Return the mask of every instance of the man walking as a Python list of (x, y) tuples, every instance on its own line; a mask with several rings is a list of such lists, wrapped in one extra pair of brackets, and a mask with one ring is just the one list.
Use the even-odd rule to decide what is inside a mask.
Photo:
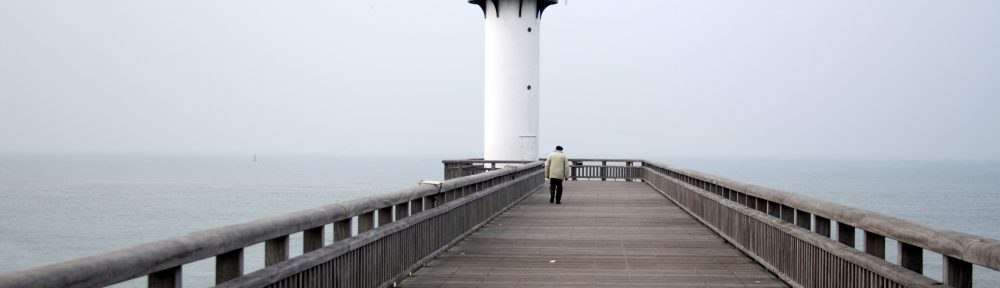
[(562, 181), (569, 178), (570, 171), (567, 158), (563, 153), (563, 147), (557, 145), (555, 150), (548, 156), (545, 167), (545, 177), (550, 180), (550, 203), (561, 204), (561, 200), (563, 189)]

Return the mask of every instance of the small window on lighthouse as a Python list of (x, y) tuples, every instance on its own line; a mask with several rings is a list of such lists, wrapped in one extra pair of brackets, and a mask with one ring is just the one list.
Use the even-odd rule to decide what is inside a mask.
[(527, 87), (527, 90), (531, 90), (531, 86), (529, 84)]
[(529, 26), (527, 29), (527, 32), (531, 32), (532, 30), (531, 26), (530, 28)]

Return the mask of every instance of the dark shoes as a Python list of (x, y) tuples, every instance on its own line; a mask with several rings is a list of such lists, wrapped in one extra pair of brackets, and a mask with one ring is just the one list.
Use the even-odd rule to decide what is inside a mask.
[(550, 203), (554, 203), (554, 198), (550, 198), (550, 202), (549, 200)]
[(561, 204), (561, 202), (557, 202), (554, 204)]

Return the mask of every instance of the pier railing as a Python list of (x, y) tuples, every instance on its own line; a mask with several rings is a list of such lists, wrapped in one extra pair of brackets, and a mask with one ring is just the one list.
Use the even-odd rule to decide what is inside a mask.
[(622, 180), (627, 181), (642, 180), (642, 168), (641, 166), (642, 160), (622, 159), (594, 159), (574, 158), (569, 160), (572, 164), (570, 168), (571, 171), (570, 178), (574, 180), (584, 179), (595, 180), (599, 179), (603, 181), (612, 180)]
[[(94, 287), (108, 285), (148, 275), (149, 287), (180, 287), (182, 266), (212, 256), (216, 261), (216, 283), (223, 287), (383, 287), (392, 285), (545, 183), (542, 161), (498, 169), (492, 167), (516, 163), (509, 161), (456, 160), (446, 164), (446, 173), (479, 173), (407, 190), (345, 202), (246, 223), (217, 228), (101, 254), (0, 275), (0, 287)], [(572, 159), (572, 175), (579, 179), (640, 180), (648, 183), (729, 242), (794, 287), (972, 287), (972, 265), (1000, 271), (1000, 241), (959, 232), (940, 229), (862, 209), (855, 208), (648, 161), (616, 159)], [(266, 268), (243, 275), (244, 248), (264, 242)], [(944, 284), (923, 275), (925, 250), (942, 254)], [(289, 259), (289, 234), (303, 233), (303, 255)], [(897, 240), (897, 264), (885, 261), (886, 239)], [(449, 170), (448, 165), (454, 167), (485, 166), (481, 171), (463, 168)], [(333, 244), (325, 244), (326, 235), (332, 235)], [(862, 236), (864, 246), (855, 243), (856, 236)]]
[(478, 174), (490, 171), (501, 169), (507, 166), (514, 166), (533, 162), (531, 161), (500, 160), (466, 159), (462, 160), (445, 160), (441, 162), (444, 164), (444, 179), (450, 179)]
[[(612, 180), (622, 180), (626, 181), (641, 180), (642, 170), (641, 164), (644, 160), (620, 159), (600, 159), (572, 158), (570, 167), (570, 178), (574, 180), (585, 179), (595, 180), (599, 179), (603, 181)], [(526, 163), (529, 161), (505, 161), (474, 159), (468, 159), (464, 160), (443, 160), (445, 179), (448, 179), (476, 174), (501, 168), (507, 165), (513, 165)], [(540, 159), (541, 162), (546, 159)]]
[[(539, 187), (544, 183), (542, 162), (536, 162), (420, 186), (396, 192), (339, 203), (256, 221), (217, 228), (110, 252), (0, 275), (0, 288), (72, 287), (99, 287), (147, 276), (149, 287), (180, 287), (183, 265), (215, 256), (216, 268), (216, 283), (222, 287), (379, 287), (390, 286), (485, 223)], [(244, 248), (264, 242), (266, 268), (244, 275)], [(290, 234), (303, 234), (303, 255), (289, 259)], [(325, 245), (328, 233), (334, 238), (332, 244)], [(352, 222), (356, 223), (356, 233), (352, 227)]]
[[(645, 161), (644, 180), (733, 244), (789, 283), (801, 287), (941, 287), (939, 282), (921, 275), (924, 267), (923, 252), (927, 250), (941, 254), (943, 259), (943, 284), (954, 287), (972, 287), (973, 264), (1000, 271), (1000, 241), (954, 231), (944, 230), (866, 210), (841, 205), (808, 197), (744, 183), (716, 176)], [(897, 265), (885, 260), (886, 238), (897, 240)], [(854, 242), (858, 232), (863, 234), (863, 250)], [(832, 239), (832, 229), (836, 229), (836, 240)]]

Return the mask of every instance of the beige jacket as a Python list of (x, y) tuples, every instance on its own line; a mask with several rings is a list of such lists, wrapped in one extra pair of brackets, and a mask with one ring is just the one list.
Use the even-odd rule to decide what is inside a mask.
[(570, 172), (569, 164), (566, 156), (561, 152), (557, 150), (553, 152), (548, 156), (545, 166), (545, 178), (563, 179), (568, 179)]

